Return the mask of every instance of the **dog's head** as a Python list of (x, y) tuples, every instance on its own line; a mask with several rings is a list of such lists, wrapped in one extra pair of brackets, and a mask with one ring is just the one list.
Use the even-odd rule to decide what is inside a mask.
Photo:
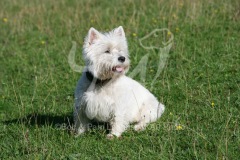
[(85, 39), (83, 50), (83, 54), (87, 67), (87, 68), (93, 75), (96, 78), (103, 80), (112, 78), (117, 77), (124, 74), (128, 71), (130, 63), (130, 61), (128, 55), (128, 48), (124, 30), (122, 26), (119, 27), (107, 33), (101, 33), (96, 30), (97, 29), (91, 28), (90, 29), (86, 38)]

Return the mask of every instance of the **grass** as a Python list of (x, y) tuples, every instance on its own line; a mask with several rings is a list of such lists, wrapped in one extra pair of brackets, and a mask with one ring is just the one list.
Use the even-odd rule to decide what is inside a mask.
[[(166, 1), (168, 0), (150, 1), (145, 0), (139, 1), (130, 0), (122, 1), (100, 1), (96, 0), (68, 1), (63, 0), (53, 1), (1, 0), (0, 4), (1, 8), (0, 15), (0, 117), (0, 159), (114, 159), (240, 159), (240, 131), (239, 127), (240, 117), (240, 12), (240, 2), (236, 0), (212, 0), (208, 1), (186, 0)], [(137, 133), (130, 129), (123, 134), (123, 139), (110, 141), (105, 138), (106, 132), (100, 125), (83, 136), (76, 138), (69, 132), (69, 126), (72, 122), (73, 93), (77, 81), (81, 74), (73, 71), (68, 64), (68, 56), (73, 40), (77, 42), (76, 64), (83, 64), (81, 53), (84, 37), (91, 26), (102, 31), (107, 31), (120, 25), (124, 27), (128, 41), (132, 64), (130, 72), (136, 67), (143, 56), (149, 52), (146, 81), (142, 82), (139, 76), (134, 78), (141, 82), (156, 95), (158, 99), (166, 105), (166, 110), (161, 119), (148, 127), (145, 131)], [(158, 50), (145, 50), (140, 45), (138, 40), (157, 28), (168, 28), (174, 36), (174, 44), (170, 51), (166, 65), (152, 88), (151, 83), (157, 71), (158, 65)], [(147, 43), (156, 43), (156, 41), (150, 39)], [(157, 43), (161, 45), (161, 39)]]

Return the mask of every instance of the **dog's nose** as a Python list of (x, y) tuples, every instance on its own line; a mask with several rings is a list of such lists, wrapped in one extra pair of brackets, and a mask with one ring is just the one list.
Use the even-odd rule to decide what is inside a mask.
[(124, 56), (120, 56), (119, 58), (118, 56), (118, 61), (122, 62), (122, 64), (125, 60), (125, 57)]

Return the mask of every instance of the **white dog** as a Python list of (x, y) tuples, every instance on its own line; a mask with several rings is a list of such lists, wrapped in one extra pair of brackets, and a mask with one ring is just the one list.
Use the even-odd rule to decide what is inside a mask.
[(85, 132), (89, 127), (92, 120), (103, 122), (109, 122), (112, 131), (107, 135), (108, 138), (119, 137), (131, 123), (135, 123), (134, 129), (138, 131), (144, 129), (148, 123), (156, 121), (162, 114), (165, 108), (163, 104), (159, 103), (157, 99), (146, 89), (136, 81), (126, 76), (125, 75), (129, 68), (130, 63), (126, 38), (122, 26), (121, 26), (108, 33), (101, 33), (93, 28), (90, 29), (84, 43), (83, 54), (86, 65), (86, 72), (83, 73), (77, 85), (75, 93), (74, 125), (76, 134), (78, 135)]

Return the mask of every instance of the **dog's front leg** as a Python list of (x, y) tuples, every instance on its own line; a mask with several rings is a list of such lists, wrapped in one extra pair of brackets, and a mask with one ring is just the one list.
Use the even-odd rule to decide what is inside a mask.
[(123, 117), (119, 116), (115, 116), (111, 122), (110, 123), (111, 127), (111, 131), (107, 136), (108, 139), (113, 139), (115, 135), (117, 138), (121, 137), (121, 134), (127, 129), (128, 125), (129, 125), (127, 121), (125, 121)]
[(83, 133), (89, 129), (90, 123), (91, 122), (86, 116), (84, 113), (84, 108), (81, 106), (78, 111), (76, 110), (75, 109), (74, 118), (74, 125), (75, 135), (77, 136)]

